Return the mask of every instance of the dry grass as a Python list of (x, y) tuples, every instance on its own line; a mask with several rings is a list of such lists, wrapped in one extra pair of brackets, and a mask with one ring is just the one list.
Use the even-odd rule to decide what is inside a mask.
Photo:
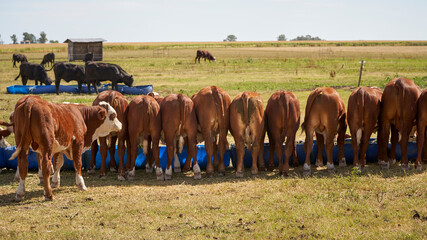
[[(111, 173), (104, 180), (95, 175), (83, 174), (89, 191), (81, 192), (75, 188), (74, 172), (62, 172), (62, 186), (54, 191), (54, 202), (43, 202), (43, 190), (35, 173), (31, 172), (27, 179), (27, 192), (24, 202), (13, 201), (18, 185), (12, 182), (13, 174), (12, 170), (4, 170), (0, 176), (0, 239), (26, 239), (30, 238), (55, 239), (116, 239), (143, 238), (147, 239), (182, 238), (196, 239), (213, 238), (265, 239), (269, 238), (302, 239), (312, 238), (331, 239), (427, 239), (427, 222), (421, 218), (427, 216), (427, 173), (417, 174), (413, 169), (403, 173), (398, 166), (394, 166), (388, 171), (381, 171), (376, 164), (368, 166), (366, 173), (359, 175), (349, 167), (340, 170), (335, 174), (330, 174), (323, 168), (314, 171), (313, 177), (303, 179), (301, 167), (291, 168), (290, 178), (279, 178), (277, 172), (262, 173), (252, 179), (248, 170), (244, 179), (236, 179), (232, 168), (227, 169), (226, 177), (203, 178), (199, 181), (192, 180), (192, 173), (174, 175), (172, 181), (158, 182), (153, 175), (138, 169), (135, 181), (118, 182), (115, 175)], [(362, 84), (383, 87), (392, 77), (401, 76), (412, 78), (423, 88), (427, 86), (427, 49), (424, 42), (411, 44), (419, 46), (406, 46), (399, 42), (388, 43), (374, 42), (376, 46), (344, 46), (364, 43), (355, 41), (332, 45), (322, 42), (320, 46), (311, 47), (286, 45), (273, 46), (277, 42), (220, 43), (105, 43), (104, 61), (120, 64), (125, 70), (134, 75), (136, 85), (153, 84), (154, 90), (163, 95), (180, 91), (190, 96), (203, 87), (214, 84), (223, 88), (233, 97), (242, 91), (250, 90), (259, 92), (265, 103), (274, 91), (283, 89), (293, 91), (299, 99), (303, 116), (308, 94), (317, 86), (334, 86), (346, 103), (357, 82), (360, 59), (367, 60)], [(0, 45), (0, 120), (6, 121), (16, 102), (22, 95), (6, 94), (6, 86), (21, 83), (13, 81), (19, 71), (12, 68), (11, 53), (17, 51), (25, 53), (31, 62), (40, 62), (45, 52), (54, 51), (59, 61), (66, 61), (67, 53), (65, 44), (48, 44), (44, 45)], [(96, 95), (62, 94), (58, 96), (45, 94), (41, 96), (53, 102), (67, 101), (91, 104)], [(201, 47), (211, 51), (217, 58), (217, 63), (194, 64), (195, 50)], [(167, 56), (153, 57), (153, 48), (169, 48)], [(413, 209), (420, 214), (420, 219), (413, 218)], [(329, 75), (331, 69), (337, 72), (334, 80)]]

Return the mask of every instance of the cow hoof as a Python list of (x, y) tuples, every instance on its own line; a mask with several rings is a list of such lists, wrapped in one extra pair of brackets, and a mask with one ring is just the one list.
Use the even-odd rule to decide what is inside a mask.
[(236, 172), (236, 177), (238, 178), (242, 178), (244, 175), (244, 173), (242, 172)]
[(288, 172), (283, 172), (280, 174), (282, 177), (286, 177), (284, 178), (288, 177)]
[(18, 176), (19, 177), (14, 177), (14, 179), (12, 179), (16, 182), (19, 182), (20, 181), (20, 177)]
[(390, 163), (388, 162), (386, 162), (382, 160), (380, 162), (379, 160), (379, 165), (380, 165), (382, 169), (389, 169)]
[(117, 172), (117, 170), (115, 168), (111, 167), (110, 170), (110, 172)]
[(393, 164), (392, 165), (396, 164), (396, 160), (394, 157), (393, 159), (389, 159), (389, 164)]
[(404, 171), (408, 171), (410, 168), (409, 164), (401, 164), (401, 169)]
[(189, 166), (188, 168), (184, 167), (182, 170), (182, 172), (186, 172), (190, 171), (190, 170)]
[(210, 171), (208, 172), (207, 170), (206, 175), (207, 173), (207, 177), (213, 177), (214, 173), (214, 171)]
[(88, 174), (92, 174), (95, 173), (95, 169), (93, 167), (92, 169), (88, 169), (87, 173), (88, 171)]
[(77, 188), (82, 191), (87, 191), (87, 190), (86, 186), (82, 185), (83, 184), (79, 184), (78, 183)]
[(258, 175), (258, 169), (252, 169), (251, 172), (252, 175)]
[(259, 169), (259, 171), (266, 171), (266, 170), (265, 166), (261, 166), (257, 169)]
[(318, 167), (323, 167), (324, 166), (322, 161), (318, 160), (316, 160), (316, 162), (315, 166)]
[(58, 181), (59, 182), (54, 182), (52, 181), (51, 187), (54, 188), (58, 188), (60, 186), (60, 182)]
[(101, 179), (106, 179), (106, 175), (104, 174), (103, 174), (98, 177)]
[(201, 179), (201, 172), (197, 172), (199, 173), (194, 173), (194, 179), (197, 180)]
[(339, 167), (346, 167), (347, 166), (345, 158), (343, 159), (339, 162)]
[(157, 176), (157, 180), (160, 181), (164, 181), (165, 179), (164, 175), (162, 174), (158, 175)]
[(179, 167), (175, 167), (174, 170), (175, 173), (180, 173), (181, 172), (181, 168)]
[(132, 181), (136, 178), (135, 177), (134, 175), (128, 175), (127, 180)]
[(164, 179), (167, 180), (171, 180), (172, 176), (172, 175), (165, 174)]
[(15, 199), (17, 201), (22, 201), (23, 200), (25, 195), (23, 193), (22, 195), (16, 194)]
[(146, 173), (152, 173), (153, 171), (153, 167), (146, 167)]
[(49, 196), (45, 196), (45, 201), (53, 201), (53, 196), (51, 195)]
[(420, 162), (419, 164), (415, 164), (415, 168), (418, 172), (422, 172), (422, 165)]
[(305, 170), (304, 168), (303, 175), (303, 176), (307, 177), (311, 176), (312, 172), (311, 174), (311, 169), (309, 170)]
[(125, 181), (126, 180), (124, 176), (122, 175), (118, 175), (118, 180), (121, 181)]
[(225, 171), (219, 171), (218, 174), (218, 176), (222, 177), (225, 176)]
[(268, 172), (269, 170), (270, 172), (274, 170), (274, 166), (270, 166), (269, 164), (268, 168)]

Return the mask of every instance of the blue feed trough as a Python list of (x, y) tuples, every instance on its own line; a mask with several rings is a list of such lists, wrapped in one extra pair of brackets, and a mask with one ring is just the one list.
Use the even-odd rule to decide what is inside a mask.
[[(35, 86), (25, 85), (27, 86), (19, 85), (15, 85), (7, 87), (7, 92), (11, 94), (44, 94), (55, 93), (55, 85), (41, 85)], [(118, 85), (118, 91), (123, 94), (140, 95), (146, 95), (154, 90), (152, 85), (148, 85), (129, 87), (125, 85)], [(78, 93), (78, 85), (60, 85), (59, 90), (60, 93)], [(100, 92), (112, 89), (111, 84), (99, 85), (98, 90)], [(87, 85), (83, 84), (82, 87), (82, 93), (88, 93)], [(92, 94), (95, 92), (93, 86), (90, 86)]]

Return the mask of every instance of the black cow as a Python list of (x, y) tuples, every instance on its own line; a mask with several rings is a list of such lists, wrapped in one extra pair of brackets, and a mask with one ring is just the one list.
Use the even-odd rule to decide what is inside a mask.
[(100, 82), (100, 81), (104, 81), (108, 80), (112, 82), (112, 90), (118, 90), (117, 83), (124, 83), (128, 86), (131, 87), (134, 81), (133, 76), (127, 73), (119, 66), (115, 64), (104, 63), (90, 62), (86, 62), (85, 67), (85, 81), (88, 85), (88, 92), (91, 93), (90, 88), (90, 83), (92, 83), (96, 93), (99, 93), (96, 84)]
[(49, 67), (49, 62), (52, 66), (55, 62), (55, 55), (52, 51), (52, 53), (48, 53), (45, 55), (44, 56), (42, 61), (41, 64), (42, 65), (44, 66), (46, 63)]
[(54, 64), (51, 69), (45, 71), (51, 71), (53, 68), (55, 76), (55, 80), (56, 94), (59, 94), (59, 88), (61, 79), (63, 79), (67, 82), (70, 82), (72, 80), (76, 80), (78, 83), (78, 92), (81, 93), (82, 87), (82, 83), (84, 83), (85, 79), (85, 67), (82, 65), (77, 65), (69, 63), (60, 62)]
[(15, 55), (14, 53), (12, 58), (13, 66), (13, 67), (17, 67), (16, 64), (16, 62), (28, 62), (28, 61), (25, 55), (23, 54), (19, 54), (15, 53)]
[(52, 81), (48, 76), (43, 66), (39, 64), (30, 63), (26, 62), (21, 62), (20, 69), (20, 71), (19, 75), (14, 79), (17, 80), (21, 75), (22, 85), (26, 85), (28, 80), (35, 80), (35, 85), (38, 85), (38, 81), (40, 81), (40, 85), (44, 84), (47, 85), (51, 85)]
[(198, 59), (199, 64), (200, 62), (200, 58), (204, 58), (204, 60), (208, 59), (210, 63), (210, 61), (211, 61), (215, 62), (215, 58), (212, 54), (207, 51), (201, 50), (197, 50), (197, 55), (195, 59), (195, 63), (196, 63)]
[(86, 62), (93, 61), (94, 56), (92, 52), (88, 52), (85, 56), (84, 60), (82, 61)]

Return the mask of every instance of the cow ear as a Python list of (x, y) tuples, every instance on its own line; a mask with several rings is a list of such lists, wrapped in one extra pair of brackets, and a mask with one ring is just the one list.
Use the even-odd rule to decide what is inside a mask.
[(114, 108), (118, 106), (119, 104), (118, 98), (115, 98), (112, 104), (113, 109)]
[(102, 110), (101, 108), (98, 112), (98, 118), (99, 120), (103, 120), (105, 119), (107, 114), (106, 110), (102, 108)]

